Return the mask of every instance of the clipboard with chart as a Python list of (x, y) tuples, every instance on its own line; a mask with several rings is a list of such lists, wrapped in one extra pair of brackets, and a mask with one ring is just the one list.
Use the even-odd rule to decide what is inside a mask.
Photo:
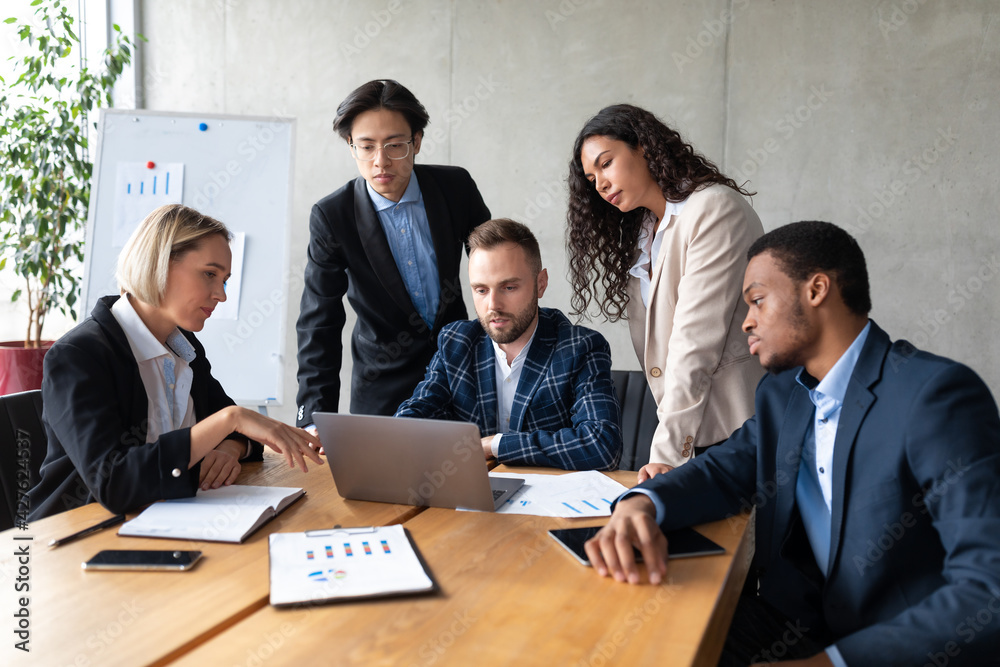
[(319, 603), (384, 596), (433, 592), (435, 585), (419, 557), (405, 529), (400, 524), (384, 527), (339, 528), (293, 533), (274, 533), (269, 536), (270, 604), (276, 606)]

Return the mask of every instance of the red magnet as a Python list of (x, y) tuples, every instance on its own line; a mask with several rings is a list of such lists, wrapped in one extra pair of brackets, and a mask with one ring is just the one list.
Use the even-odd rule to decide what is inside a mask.
[(152, 161), (148, 161), (146, 164), (146, 165), (148, 169), (152, 169), (155, 167), (155, 163)]

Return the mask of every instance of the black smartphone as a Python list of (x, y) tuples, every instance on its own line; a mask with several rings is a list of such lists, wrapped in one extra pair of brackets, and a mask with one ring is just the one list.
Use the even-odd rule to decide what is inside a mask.
[(202, 551), (148, 550), (103, 550), (81, 565), (84, 570), (140, 570), (185, 571), (191, 569), (202, 556)]
[[(681, 528), (666, 533), (668, 544), (668, 555), (669, 559), (708, 555), (725, 554), (725, 549), (691, 528)], [(590, 566), (589, 560), (584, 549), (584, 543), (591, 538), (600, 530), (601, 526), (592, 527), (548, 530), (549, 534), (581, 563)], [(641, 554), (637, 549), (632, 549), (637, 563), (642, 561)]]

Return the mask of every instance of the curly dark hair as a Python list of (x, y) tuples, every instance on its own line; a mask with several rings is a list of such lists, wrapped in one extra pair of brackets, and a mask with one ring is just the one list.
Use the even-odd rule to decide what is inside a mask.
[(571, 302), (573, 315), (584, 315), (592, 300), (598, 303), (600, 313), (613, 322), (627, 316), (628, 296), (626, 290), (630, 269), (634, 261), (645, 207), (623, 213), (603, 199), (585, 176), (581, 162), (581, 153), (584, 141), (592, 136), (602, 136), (625, 142), (631, 149), (642, 148), (651, 174), (669, 202), (681, 202), (706, 184), (721, 183), (749, 197), (756, 193), (745, 190), (684, 141), (678, 132), (668, 127), (653, 114), (633, 105), (619, 104), (604, 108), (586, 123), (576, 139), (569, 167), (569, 198), (566, 241), (569, 257), (570, 278), (574, 288)]
[(846, 231), (829, 222), (817, 221), (803, 221), (782, 226), (758, 238), (750, 247), (747, 254), (748, 261), (765, 252), (771, 254), (785, 273), (797, 283), (803, 282), (815, 273), (826, 272), (832, 276), (848, 309), (858, 316), (866, 316), (872, 308), (869, 281), (864, 254), (856, 240)]

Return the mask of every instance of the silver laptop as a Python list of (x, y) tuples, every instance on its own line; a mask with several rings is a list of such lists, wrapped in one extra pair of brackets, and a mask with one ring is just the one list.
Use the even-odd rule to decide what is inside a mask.
[(313, 416), (338, 491), (343, 498), (449, 508), (463, 508), (490, 511), (497, 509), (523, 485), (523, 479), (490, 478), (481, 443), (479, 429), (474, 423), (316, 412)]

